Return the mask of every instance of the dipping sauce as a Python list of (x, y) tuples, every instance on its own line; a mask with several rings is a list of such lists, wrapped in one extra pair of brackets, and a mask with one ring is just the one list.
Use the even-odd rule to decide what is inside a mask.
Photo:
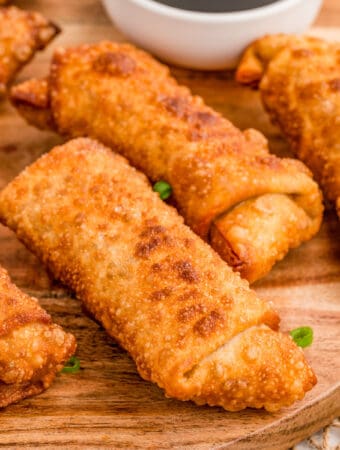
[(169, 6), (179, 9), (187, 10), (191, 11), (211, 13), (217, 13), (242, 11), (250, 9), (253, 9), (275, 3), (282, 0), (153, 0), (153, 1)]

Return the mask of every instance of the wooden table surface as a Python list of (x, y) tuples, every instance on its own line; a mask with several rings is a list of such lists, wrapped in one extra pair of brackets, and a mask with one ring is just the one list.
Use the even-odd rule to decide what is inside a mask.
[[(57, 321), (77, 337), (82, 370), (76, 375), (60, 374), (51, 388), (41, 395), (9, 407), (1, 412), (0, 448), (96, 448), (123, 448), (262, 449), (282, 449), (287, 448), (331, 421), (332, 417), (340, 413), (339, 363), (340, 303), (340, 226), (336, 216), (332, 210), (326, 212), (321, 231), (314, 239), (291, 252), (268, 276), (253, 286), (260, 295), (272, 301), (282, 316), (282, 329), (286, 331), (300, 325), (311, 325), (315, 333), (315, 343), (305, 352), (317, 374), (319, 382), (304, 400), (278, 413), (270, 414), (263, 411), (246, 410), (239, 413), (228, 413), (219, 408), (198, 407), (190, 403), (167, 399), (155, 385), (141, 380), (131, 359), (106, 334), (100, 327), (83, 314), (79, 304), (66, 289), (51, 280), (38, 260), (24, 248), (9, 230), (0, 226), (0, 264), (7, 268), (14, 281), (27, 292), (38, 297), (41, 303)], [(250, 126), (260, 129), (269, 139), (272, 151), (281, 155), (290, 154), (289, 148), (278, 130), (270, 124), (261, 104), (257, 93), (236, 85), (230, 73), (207, 73), (174, 69), (174, 75), (242, 129)], [(19, 76), (19, 80), (46, 74), (51, 53), (56, 46), (107, 39), (122, 40), (122, 36), (112, 26), (105, 15), (99, 0), (18, 0), (15, 4), (42, 12), (61, 25), (63, 32), (47, 51), (40, 54)], [(61, 140), (58, 136), (29, 127), (6, 101), (0, 104), (0, 189), (24, 167)], [(316, 24), (320, 35), (331, 35), (340, 40), (340, 0), (327, 0)]]
[(340, 0), (324, 0), (323, 6), (319, 15), (315, 23), (316, 26), (329, 27), (340, 27)]

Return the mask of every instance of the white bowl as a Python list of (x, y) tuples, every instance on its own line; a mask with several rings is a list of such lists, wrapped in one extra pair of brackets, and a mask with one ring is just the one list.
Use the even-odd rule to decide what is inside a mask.
[(235, 66), (240, 55), (247, 45), (255, 39), (269, 33), (302, 33), (312, 24), (322, 4), (322, 0), (279, 0), (270, 5), (238, 12), (222, 13), (213, 13), (193, 12), (164, 5), (153, 0), (103, 0), (106, 10), (119, 29), (123, 32), (128, 39), (162, 59), (170, 63), (186, 67), (209, 70), (223, 69)]

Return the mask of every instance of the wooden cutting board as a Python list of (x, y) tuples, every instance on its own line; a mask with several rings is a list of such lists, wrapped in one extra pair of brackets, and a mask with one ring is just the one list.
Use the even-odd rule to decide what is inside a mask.
[[(100, 327), (83, 314), (79, 304), (67, 290), (50, 280), (41, 264), (17, 240), (9, 230), (0, 227), (0, 263), (8, 269), (14, 281), (29, 294), (35, 295), (56, 320), (77, 337), (81, 371), (75, 375), (60, 374), (51, 388), (40, 396), (23, 401), (0, 412), (0, 446), (4, 448), (56, 448), (63, 445), (66, 449), (83, 448), (136, 448), (151, 449), (174, 448), (209, 449), (285, 449), (329, 423), (340, 411), (339, 363), (340, 331), (339, 299), (340, 295), (340, 225), (333, 211), (327, 211), (321, 232), (311, 241), (293, 251), (265, 278), (253, 286), (259, 295), (273, 302), (282, 317), (282, 330), (287, 330), (303, 325), (313, 326), (316, 341), (306, 354), (318, 377), (318, 384), (303, 401), (276, 414), (270, 414), (263, 411), (248, 410), (237, 413), (228, 413), (219, 408), (198, 407), (191, 403), (167, 399), (156, 386), (141, 380), (131, 359), (105, 333)], [(252, 127), (258, 128), (269, 138), (272, 151), (281, 155), (289, 155), (289, 150), (278, 130), (271, 126), (261, 106), (257, 93), (235, 85), (231, 73), (205, 73), (174, 69), (174, 75), (241, 128)], [(48, 50), (37, 57), (32, 64), (23, 71), (19, 79), (46, 74), (52, 49), (56, 46), (107, 39), (122, 40), (122, 36), (109, 24), (99, 1), (89, 0), (61, 2), (57, 0), (22, 1), (18, 5), (41, 11), (62, 26), (64, 32)], [(0, 106), (0, 189), (26, 166), (61, 140), (58, 136), (29, 127), (5, 101)], [(317, 29), (319, 34), (340, 39), (340, 29)]]

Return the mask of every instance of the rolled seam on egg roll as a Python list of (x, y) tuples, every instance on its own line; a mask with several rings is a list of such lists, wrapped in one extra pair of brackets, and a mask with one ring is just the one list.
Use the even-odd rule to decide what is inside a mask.
[(0, 7), (0, 97), (5, 93), (6, 87), (13, 79), (16, 74), (25, 64), (29, 62), (36, 52), (43, 49), (57, 35), (60, 30), (57, 26), (43, 17), (40, 13), (22, 10), (14, 6), (4, 7)]
[(259, 87), (263, 103), (274, 123), (279, 125), (283, 133), (288, 139), (297, 156), (310, 168), (323, 189), (328, 200), (336, 204), (340, 218), (340, 146), (339, 142), (340, 130), (340, 44), (308, 36), (299, 36), (279, 34), (266, 36), (251, 44), (245, 52), (239, 65), (236, 75), (237, 81), (243, 84)]
[(76, 347), (75, 338), (70, 333), (65, 333), (61, 327), (52, 323), (51, 317), (40, 307), (37, 300), (23, 293), (12, 283), (6, 271), (0, 267), (0, 408), (30, 396), (38, 394), (50, 386), (57, 372), (61, 370), (64, 364), (74, 352)]
[(20, 239), (41, 258), (55, 276), (75, 291), (87, 309), (132, 356), (142, 377), (159, 385), (170, 397), (221, 406), (229, 410), (239, 410), (248, 406), (276, 410), (299, 399), (312, 387), (316, 380), (301, 351), (289, 337), (276, 331), (279, 319), (269, 304), (262, 301), (248, 288), (248, 283), (232, 271), (213, 250), (189, 229), (174, 209), (166, 204), (152, 191), (146, 178), (130, 166), (125, 159), (90, 139), (77, 139), (54, 149), (26, 169), (0, 193), (0, 220), (15, 231)]
[[(168, 69), (143, 52), (127, 44), (104, 42), (99, 44), (58, 50), (54, 54), (49, 77), (44, 80), (31, 80), (14, 88), (11, 93), (12, 102), (29, 122), (41, 128), (51, 128), (65, 135), (74, 137), (86, 135), (95, 137), (127, 157), (132, 164), (143, 171), (153, 181), (164, 179), (172, 185), (176, 205), (188, 225), (203, 238), (211, 243), (215, 250), (248, 280), (253, 281), (266, 274), (277, 260), (282, 258), (289, 249), (312, 237), (319, 229), (322, 213), (321, 195), (308, 170), (298, 161), (278, 158), (268, 153), (267, 141), (262, 134), (254, 130), (240, 131), (219, 114), (205, 105), (201, 98), (192, 95), (188, 89), (179, 85), (170, 77)], [(267, 196), (263, 202), (270, 214), (264, 214), (259, 198), (268, 194), (279, 194)], [(235, 207), (238, 211), (230, 220), (229, 214)], [(250, 210), (252, 218), (247, 220)], [(238, 218), (245, 217), (239, 223)]]

